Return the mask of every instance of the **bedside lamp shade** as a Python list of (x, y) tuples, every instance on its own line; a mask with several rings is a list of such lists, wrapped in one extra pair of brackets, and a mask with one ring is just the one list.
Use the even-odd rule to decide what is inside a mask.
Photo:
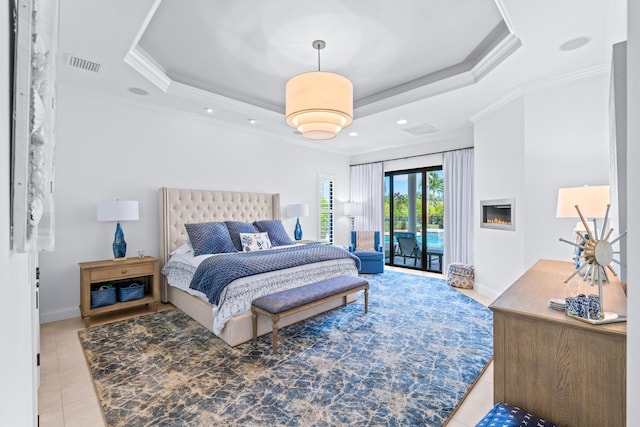
[(118, 200), (112, 201), (99, 201), (97, 205), (97, 221), (115, 221), (117, 222), (113, 245), (114, 259), (125, 259), (126, 253), (126, 243), (124, 239), (124, 234), (120, 225), (120, 221), (131, 220), (138, 220), (139, 216), (138, 201)]
[(288, 206), (286, 211), (288, 217), (297, 217), (296, 224), (294, 231), (294, 236), (295, 240), (302, 240), (302, 231), (301, 226), (299, 221), (299, 217), (305, 217), (309, 215), (309, 204), (293, 204)]
[(344, 211), (345, 215), (354, 216), (362, 215), (363, 211), (363, 205), (360, 203), (350, 202), (348, 202), (344, 204)]
[(344, 214), (350, 216), (351, 226), (351, 230), (355, 232), (355, 217), (363, 214), (363, 204), (354, 202), (348, 202), (344, 204)]
[(556, 217), (561, 218), (578, 218), (579, 216), (575, 208), (578, 205), (582, 214), (586, 218), (604, 218), (606, 213), (607, 207), (610, 203), (610, 192), (608, 184), (599, 186), (590, 186), (563, 188), (558, 189), (558, 196)]

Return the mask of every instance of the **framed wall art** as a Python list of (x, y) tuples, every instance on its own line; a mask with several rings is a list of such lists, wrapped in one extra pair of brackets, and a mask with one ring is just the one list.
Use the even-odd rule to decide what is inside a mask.
[(54, 150), (55, 146), (56, 68), (59, 0), (15, 0), (14, 17), (14, 46), (12, 156), (12, 199), (11, 220), (13, 249), (18, 252), (50, 251), (54, 249)]

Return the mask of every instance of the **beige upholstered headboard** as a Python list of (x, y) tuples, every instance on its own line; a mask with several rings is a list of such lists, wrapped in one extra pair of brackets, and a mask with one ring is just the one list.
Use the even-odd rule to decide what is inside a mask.
[[(160, 257), (161, 267), (167, 262), (170, 252), (176, 249), (187, 241), (187, 234), (184, 224), (191, 223), (222, 221), (236, 221), (251, 222), (259, 220), (280, 219), (280, 195), (276, 193), (231, 192), (225, 191), (174, 189), (163, 187), (159, 190)], [(163, 301), (166, 294), (166, 282), (163, 287)]]

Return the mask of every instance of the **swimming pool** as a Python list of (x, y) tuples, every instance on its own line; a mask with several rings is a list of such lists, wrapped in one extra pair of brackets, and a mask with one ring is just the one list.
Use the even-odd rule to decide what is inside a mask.
[[(427, 230), (427, 247), (434, 248), (444, 248), (444, 229), (438, 229), (434, 230)], [(389, 244), (389, 234), (385, 234), (385, 244)], [(416, 241), (420, 241), (421, 237), (421, 233), (418, 233), (416, 237)], [(401, 231), (400, 229), (395, 231)]]

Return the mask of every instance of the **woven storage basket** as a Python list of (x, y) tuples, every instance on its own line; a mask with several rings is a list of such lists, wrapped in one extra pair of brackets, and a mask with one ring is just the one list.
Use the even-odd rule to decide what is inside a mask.
[(115, 304), (116, 302), (116, 289), (113, 285), (106, 286), (108, 285), (104, 285), (91, 291), (91, 309), (103, 306)]
[(144, 285), (138, 282), (126, 282), (118, 285), (118, 301), (123, 302), (135, 300), (143, 298), (145, 289)]
[(460, 263), (451, 263), (448, 268), (448, 284), (451, 286), (464, 289), (473, 289), (474, 281), (474, 268), (473, 266)]

